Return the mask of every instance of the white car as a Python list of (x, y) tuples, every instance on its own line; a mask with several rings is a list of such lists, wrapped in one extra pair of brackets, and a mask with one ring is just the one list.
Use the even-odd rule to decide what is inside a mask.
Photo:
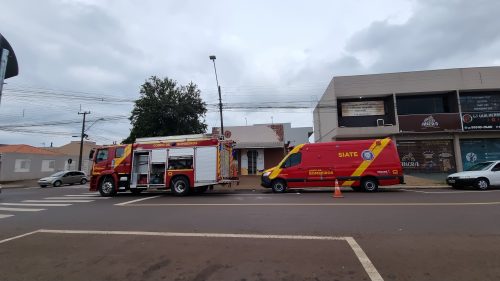
[(488, 161), (478, 163), (472, 166), (465, 171), (449, 175), (446, 180), (447, 184), (455, 188), (467, 186), (472, 186), (476, 188), (481, 190), (485, 190), (492, 186), (500, 186), (500, 161)]

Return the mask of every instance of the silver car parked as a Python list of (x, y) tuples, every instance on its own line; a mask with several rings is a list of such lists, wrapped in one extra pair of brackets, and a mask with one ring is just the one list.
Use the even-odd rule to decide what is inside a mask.
[(78, 171), (60, 171), (48, 177), (43, 178), (38, 181), (38, 184), (42, 187), (52, 186), (56, 187), (60, 186), (64, 184), (71, 184), (69, 185), (78, 184), (84, 184), (88, 182), (87, 176), (84, 172)]

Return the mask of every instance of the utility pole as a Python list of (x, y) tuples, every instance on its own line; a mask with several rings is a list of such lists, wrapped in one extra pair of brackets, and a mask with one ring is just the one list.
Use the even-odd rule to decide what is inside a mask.
[(85, 125), (86, 115), (91, 113), (90, 111), (86, 111), (84, 112), (78, 112), (79, 115), (83, 115), (83, 117), (82, 128), (81, 133), (80, 150), (79, 155), (78, 170), (81, 171), (82, 167), (82, 162), (83, 144), (83, 140), (85, 135), (84, 130), (85, 132)]
[(222, 108), (221, 91), (221, 87), (219, 86), (218, 79), (215, 62), (216, 56), (214, 55), (209, 56), (209, 57), (213, 62), (215, 74), (217, 86), (218, 87), (219, 103), (219, 107), (221, 124), (221, 128), (220, 135), (224, 136), (223, 116), (222, 112)]
[[(6, 67), (7, 67), (9, 51), (6, 49), (4, 49), (0, 48), (0, 55), (1, 53), (0, 60), (0, 105), (1, 103), (2, 92), (3, 88), (4, 80), (6, 72)], [(0, 39), (1, 41), (1, 37), (0, 35)]]

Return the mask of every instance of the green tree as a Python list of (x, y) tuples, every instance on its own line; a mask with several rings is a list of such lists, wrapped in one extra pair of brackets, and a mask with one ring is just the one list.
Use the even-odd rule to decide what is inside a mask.
[(133, 143), (136, 138), (145, 137), (163, 136), (204, 133), (208, 127), (204, 122), (204, 118), (207, 111), (206, 107), (206, 103), (202, 101), (197, 85), (192, 82), (185, 86), (176, 84), (177, 82), (167, 77), (162, 79), (152, 75), (142, 86), (140, 91), (141, 97), (135, 101), (134, 109), (132, 110), (130, 119), (132, 126), (131, 134), (122, 142), (127, 143)]

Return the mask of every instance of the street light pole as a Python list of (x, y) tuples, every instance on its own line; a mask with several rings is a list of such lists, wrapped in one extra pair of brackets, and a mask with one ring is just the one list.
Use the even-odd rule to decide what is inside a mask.
[(78, 171), (81, 171), (82, 167), (82, 161), (83, 145), (83, 141), (85, 133), (85, 125), (86, 115), (91, 113), (89, 112), (91, 111), (87, 111), (83, 112), (78, 112), (79, 115), (83, 115), (83, 120), (82, 124), (81, 137), (80, 145), (79, 158), (78, 167)]
[(218, 82), (218, 78), (217, 74), (215, 61), (216, 57), (215, 55), (208, 56), (213, 62), (215, 74), (218, 91), (219, 99), (219, 106), (220, 116), (221, 126), (220, 135), (224, 135), (223, 117), (222, 110), (221, 90), (221, 88)]

